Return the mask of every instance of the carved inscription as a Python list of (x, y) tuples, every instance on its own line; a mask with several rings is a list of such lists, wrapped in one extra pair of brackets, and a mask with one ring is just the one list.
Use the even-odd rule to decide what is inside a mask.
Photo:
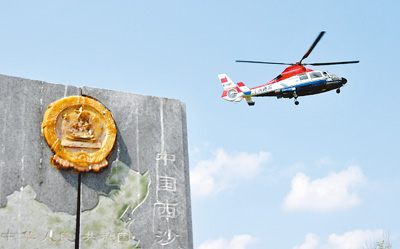
[[(18, 233), (17, 231), (13, 231), (9, 229), (0, 233), (0, 239), (9, 242), (15, 242), (19, 241), (28, 242), (38, 242), (42, 243), (49, 242), (56, 244), (62, 242), (70, 242), (75, 243), (75, 234), (71, 232), (55, 232), (52, 230), (46, 232), (40, 233), (36, 233), (32, 231), (26, 231)], [(134, 245), (138, 243), (133, 235), (127, 232), (111, 233), (110, 232), (96, 233), (91, 231), (84, 233), (81, 237), (82, 241), (86, 242), (91, 240), (96, 241), (114, 242), (119, 243), (130, 242), (130, 245)]]
[(157, 198), (156, 203), (154, 203), (153, 212), (153, 231), (157, 242), (161, 248), (172, 248), (176, 249), (183, 248), (179, 239), (180, 235), (179, 235), (175, 226), (176, 220), (180, 214), (178, 212), (180, 205), (177, 201), (177, 180), (176, 175), (179, 171), (175, 165), (176, 155), (165, 152), (157, 154), (156, 158), (157, 184), (156, 194)]

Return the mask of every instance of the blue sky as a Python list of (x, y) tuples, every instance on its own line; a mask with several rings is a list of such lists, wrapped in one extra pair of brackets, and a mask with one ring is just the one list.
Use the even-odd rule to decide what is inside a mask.
[[(0, 3), (1, 40), (0, 74), (78, 86), (82, 85), (179, 99), (186, 103), (191, 177), (194, 248), (199, 249), (249, 249), (272, 248), (278, 249), (363, 248), (366, 241), (380, 240), (383, 232), (389, 232), (394, 248), (400, 248), (400, 216), (398, 210), (400, 204), (399, 129), (400, 124), (397, 69), (400, 39), (400, 2), (392, 0), (384, 1), (255, 1), (138, 1), (134, 0), (106, 1), (33, 1), (5, 0)], [(283, 66), (234, 63), (236, 59), (290, 62), (299, 61), (322, 29), (327, 32), (306, 62), (360, 60), (360, 64), (318, 67), (349, 79), (339, 96), (334, 92), (299, 98), (301, 105), (295, 106), (292, 99), (256, 98), (256, 105), (249, 108), (245, 102), (234, 104), (221, 100), (222, 88), (216, 74), (226, 73), (236, 82), (242, 81), (250, 87), (264, 84), (284, 70)]]

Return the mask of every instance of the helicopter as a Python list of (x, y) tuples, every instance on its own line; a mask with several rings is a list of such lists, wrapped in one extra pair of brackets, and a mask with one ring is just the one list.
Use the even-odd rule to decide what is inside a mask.
[(336, 62), (314, 63), (303, 63), (303, 60), (307, 58), (325, 33), (326, 32), (322, 30), (316, 39), (309, 49), (304, 55), (299, 62), (293, 63), (268, 62), (260, 61), (236, 60), (236, 62), (247, 63), (273, 64), (278, 65), (290, 65), (282, 73), (267, 83), (263, 85), (251, 88), (250, 89), (242, 82), (237, 83), (237, 85), (225, 74), (219, 74), (218, 76), (224, 89), (223, 93), (221, 97), (226, 100), (232, 102), (239, 102), (244, 98), (250, 107), (255, 104), (252, 97), (276, 96), (278, 99), (283, 98), (294, 98), (295, 105), (299, 105), (298, 97), (303, 96), (317, 94), (333, 90), (335, 89), (338, 94), (340, 93), (340, 88), (347, 83), (347, 79), (343, 77), (337, 76), (326, 71), (316, 71), (303, 67), (307, 65), (318, 66), (359, 63), (359, 61), (346, 61)]

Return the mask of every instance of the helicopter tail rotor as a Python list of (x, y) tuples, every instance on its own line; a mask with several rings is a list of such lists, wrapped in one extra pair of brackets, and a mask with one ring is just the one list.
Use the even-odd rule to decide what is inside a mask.
[(237, 85), (225, 74), (219, 74), (218, 76), (222, 85), (224, 89), (223, 93), (221, 97), (228, 101), (233, 102), (240, 102), (243, 98), (244, 93), (243, 93)]

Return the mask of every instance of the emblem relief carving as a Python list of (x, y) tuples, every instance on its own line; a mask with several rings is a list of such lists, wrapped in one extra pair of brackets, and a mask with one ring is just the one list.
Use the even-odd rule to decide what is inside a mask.
[(98, 171), (108, 165), (107, 159), (111, 152), (116, 139), (117, 131), (111, 112), (106, 109), (101, 103), (92, 98), (84, 96), (71, 96), (56, 101), (50, 104), (45, 113), (42, 125), (42, 132), (49, 146), (55, 155), (51, 157), (50, 163), (58, 169), (72, 170), (77, 172)]

